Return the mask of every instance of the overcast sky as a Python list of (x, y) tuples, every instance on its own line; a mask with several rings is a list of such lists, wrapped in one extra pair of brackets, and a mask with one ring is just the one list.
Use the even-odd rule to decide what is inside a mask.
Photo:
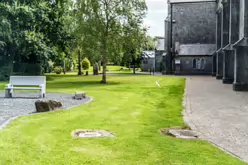
[(145, 25), (150, 27), (149, 33), (152, 37), (156, 36), (160, 36), (163, 37), (164, 35), (164, 21), (167, 15), (167, 0), (146, 0), (148, 8), (148, 12), (147, 16), (145, 20)]

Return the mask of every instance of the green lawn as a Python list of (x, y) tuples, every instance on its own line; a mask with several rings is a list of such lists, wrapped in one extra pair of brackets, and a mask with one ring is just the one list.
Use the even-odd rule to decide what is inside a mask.
[[(159, 130), (163, 128), (177, 126), (185, 126), (181, 113), (182, 109), (182, 99), (184, 90), (185, 80), (180, 78), (148, 76), (116, 76), (108, 77), (109, 85), (99, 85), (101, 77), (87, 76), (69, 76), (48, 76), (47, 88), (49, 92), (60, 92), (73, 93), (78, 90), (86, 91), (88, 95), (93, 96), (94, 100), (90, 103), (67, 111), (59, 111), (50, 113), (28, 116), (20, 118), (14, 121), (6, 128), (0, 131), (0, 164), (3, 165), (75, 165), (143, 165), (206, 165), (233, 165), (244, 164), (243, 162), (227, 154), (208, 143), (204, 141), (195, 141), (181, 140), (159, 134)], [(71, 132), (76, 129), (101, 129), (110, 131), (117, 137), (113, 139), (109, 138), (85, 139), (75, 139), (71, 137)], [(155, 82), (159, 80), (161, 87), (157, 87)], [(1, 89), (4, 85), (0, 84)]]

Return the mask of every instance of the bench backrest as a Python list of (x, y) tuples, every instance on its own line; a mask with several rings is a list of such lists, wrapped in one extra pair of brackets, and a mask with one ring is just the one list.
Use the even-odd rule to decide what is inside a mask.
[(46, 77), (44, 76), (10, 76), (10, 84), (16, 86), (40, 86), (38, 85), (45, 84), (46, 86)]

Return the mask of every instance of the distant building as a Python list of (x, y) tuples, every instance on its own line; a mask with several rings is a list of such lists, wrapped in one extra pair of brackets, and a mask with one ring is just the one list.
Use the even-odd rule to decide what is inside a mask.
[(217, 4), (216, 19), (217, 23), (216, 32), (217, 41), (216, 43), (217, 47), (216, 52), (213, 57), (214, 64), (213, 67), (213, 74), (216, 78), (221, 80), (225, 83), (229, 83), (233, 84), (233, 89), (237, 91), (248, 91), (248, 53), (247, 55), (248, 49), (248, 24), (247, 20), (248, 16), (248, 0), (217, 0)]
[(143, 51), (142, 53), (141, 60), (142, 58), (141, 63), (141, 67), (142, 71), (147, 72), (151, 70), (149, 69), (153, 69), (155, 66), (155, 51)]
[(216, 10), (216, 0), (168, 0), (168, 17), (165, 22), (165, 29), (166, 45), (165, 45), (167, 52), (165, 64), (166, 64), (166, 73), (171, 74), (211, 74), (212, 66), (213, 64), (212, 55), (216, 49), (215, 46), (216, 40), (215, 42), (216, 16), (215, 12)]
[(161, 37), (157, 39), (156, 47), (155, 52), (155, 71), (158, 72), (163, 72), (161, 71), (165, 70), (165, 64), (164, 59), (165, 61), (164, 57), (165, 59), (165, 46), (164, 41), (165, 43), (165, 38), (163, 37)]
[[(170, 74), (174, 73), (179, 74), (209, 74), (210, 68), (210, 63), (212, 63), (212, 75), (226, 83), (233, 84), (233, 89), (237, 91), (248, 91), (248, 19), (248, 0), (168, 0), (168, 17), (166, 21), (165, 27), (167, 38), (166, 46), (168, 51), (166, 58), (166, 73)], [(216, 44), (213, 56), (211, 53), (214, 48), (213, 44)], [(212, 60), (209, 58), (212, 56)]]
[(182, 74), (207, 75), (211, 75), (212, 73), (212, 54), (215, 52), (216, 48), (215, 44), (180, 44), (176, 50), (175, 55), (176, 53), (175, 60), (175, 74)]

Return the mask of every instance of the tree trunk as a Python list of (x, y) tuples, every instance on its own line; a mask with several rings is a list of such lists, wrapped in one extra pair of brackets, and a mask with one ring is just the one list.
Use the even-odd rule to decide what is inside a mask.
[(66, 69), (65, 62), (65, 58), (63, 61), (63, 71), (65, 75), (66, 73)]
[(103, 60), (102, 58), (103, 66), (103, 70), (102, 79), (101, 83), (104, 84), (108, 83), (107, 82), (106, 76), (107, 64), (107, 43), (106, 39), (103, 43)]
[(101, 71), (101, 61), (98, 62), (99, 71)]
[(135, 65), (134, 63), (133, 70), (133, 74), (136, 74)]
[(79, 48), (78, 53), (78, 75), (82, 75), (81, 61), (81, 53)]
[(136, 65), (135, 67), (136, 61), (134, 56), (134, 54), (132, 58), (133, 68), (133, 74), (136, 74), (135, 70), (136, 71), (135, 69)]

